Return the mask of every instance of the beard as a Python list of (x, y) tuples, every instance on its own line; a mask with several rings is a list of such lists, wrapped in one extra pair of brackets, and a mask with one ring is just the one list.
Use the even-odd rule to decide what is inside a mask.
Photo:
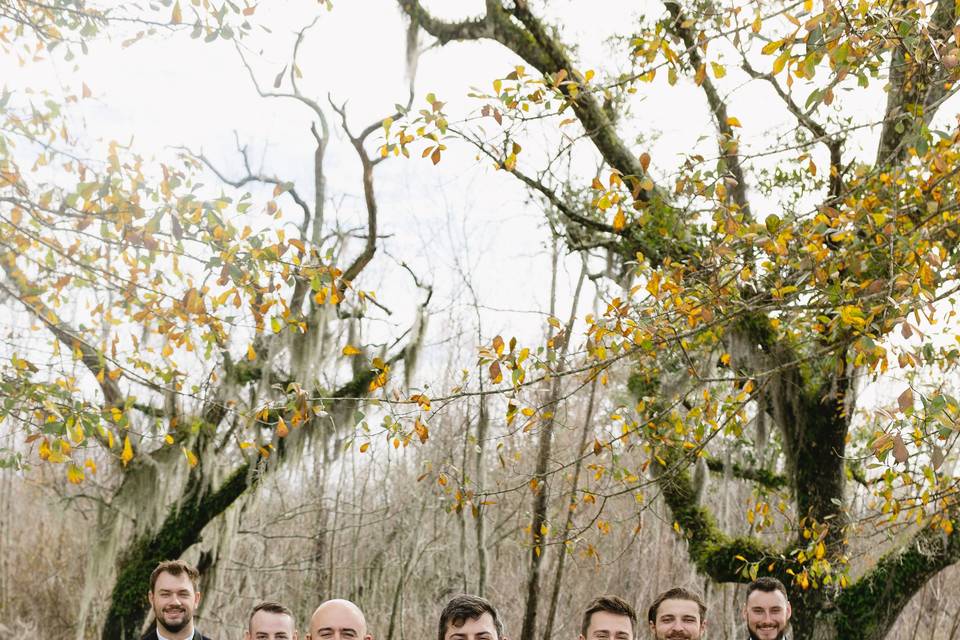
[(699, 640), (701, 634), (692, 634), (686, 631), (675, 631), (662, 635), (656, 634), (657, 640)]
[(169, 606), (162, 610), (154, 609), (157, 624), (167, 631), (177, 633), (189, 626), (192, 621), (192, 614), (185, 607), (179, 607)]
[[(786, 637), (786, 629), (781, 629), (774, 640), (784, 640)], [(756, 636), (754, 632), (748, 628), (748, 631), (750, 640), (759, 640), (758, 636)]]

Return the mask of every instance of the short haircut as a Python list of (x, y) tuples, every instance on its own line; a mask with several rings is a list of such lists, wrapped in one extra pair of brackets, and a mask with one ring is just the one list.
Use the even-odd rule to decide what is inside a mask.
[(705, 604), (700, 596), (696, 593), (681, 587), (675, 587), (660, 594), (651, 605), (648, 611), (648, 623), (655, 624), (659, 607), (665, 600), (674, 599), (691, 601), (697, 604), (699, 611), (701, 624), (704, 622), (707, 609)]
[(250, 614), (248, 621), (248, 630), (252, 631), (252, 619), (258, 612), (263, 611), (269, 613), (286, 615), (290, 618), (295, 629), (296, 627), (296, 619), (292, 611), (287, 607), (279, 603), (270, 601), (264, 601), (254, 606)]
[(150, 592), (154, 591), (156, 582), (160, 574), (167, 573), (177, 577), (185, 574), (190, 580), (195, 591), (197, 591), (199, 576), (198, 570), (192, 565), (179, 559), (160, 562), (150, 575)]
[(767, 576), (758, 578), (749, 584), (746, 591), (745, 602), (754, 591), (761, 591), (769, 593), (775, 592), (779, 592), (783, 594), (785, 600), (789, 601), (789, 597), (786, 589), (783, 583), (777, 578)]
[(636, 632), (637, 617), (634, 608), (628, 603), (620, 597), (613, 595), (605, 595), (597, 597), (591, 601), (583, 615), (581, 626), (581, 635), (586, 638), (593, 613), (606, 612), (616, 615), (621, 615), (627, 617), (630, 621), (634, 636)]
[(484, 613), (489, 613), (493, 621), (498, 640), (503, 637), (503, 626), (496, 610), (490, 602), (482, 597), (465, 594), (459, 594), (450, 599), (441, 612), (438, 627), (438, 640), (444, 640), (446, 632), (450, 626), (460, 627), (469, 619), (479, 619)]

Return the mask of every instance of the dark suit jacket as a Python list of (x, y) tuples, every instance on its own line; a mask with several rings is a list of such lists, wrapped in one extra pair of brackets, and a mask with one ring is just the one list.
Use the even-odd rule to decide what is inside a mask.
[[(158, 640), (157, 632), (155, 627), (149, 630), (142, 638), (142, 640)], [(195, 627), (193, 636), (192, 640), (211, 640), (210, 638), (201, 634)]]

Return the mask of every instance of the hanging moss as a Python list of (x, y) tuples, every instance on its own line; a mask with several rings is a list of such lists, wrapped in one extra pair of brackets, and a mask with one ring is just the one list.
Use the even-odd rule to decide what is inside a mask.
[(137, 540), (124, 555), (120, 562), (121, 569), (112, 593), (110, 606), (101, 636), (103, 640), (125, 640), (137, 638), (147, 614), (150, 573), (161, 561), (178, 558), (191, 546), (199, 541), (201, 532), (208, 522), (220, 514), (244, 492), (254, 480), (249, 464), (244, 464), (233, 473), (216, 492), (201, 495), (194, 490), (183, 504), (173, 506), (159, 531), (152, 535), (144, 536)]

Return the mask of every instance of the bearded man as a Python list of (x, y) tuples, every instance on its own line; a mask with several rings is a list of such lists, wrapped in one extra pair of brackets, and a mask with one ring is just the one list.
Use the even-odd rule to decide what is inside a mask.
[(155, 618), (155, 626), (144, 636), (142, 640), (211, 640), (197, 631), (194, 625), (194, 614), (201, 598), (201, 594), (197, 588), (199, 573), (195, 567), (181, 560), (162, 561), (153, 571), (150, 578), (149, 602)]
[(749, 584), (747, 588), (745, 605), (743, 609), (743, 617), (751, 640), (786, 640), (792, 611), (786, 589), (782, 582), (775, 578), (769, 577), (761, 577)]

